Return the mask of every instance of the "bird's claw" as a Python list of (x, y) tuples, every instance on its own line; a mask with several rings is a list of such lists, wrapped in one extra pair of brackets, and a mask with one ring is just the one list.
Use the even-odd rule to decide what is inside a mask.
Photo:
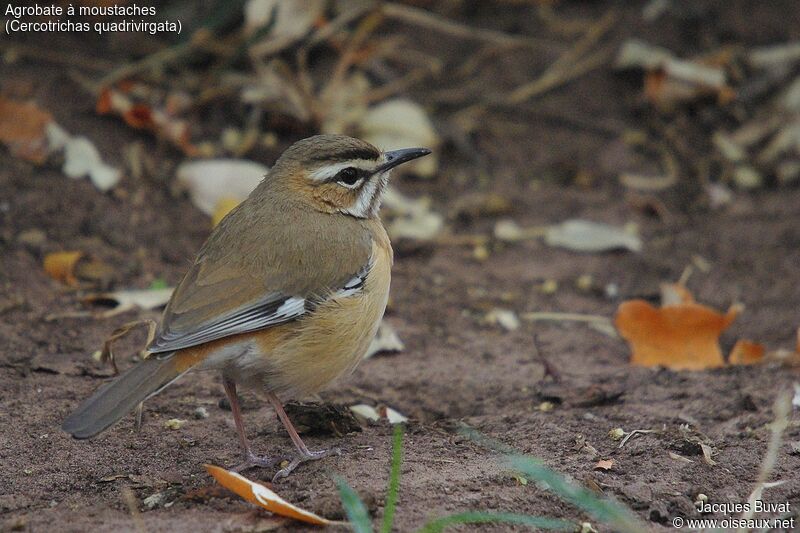
[(274, 483), (281, 479), (288, 477), (297, 467), (303, 463), (310, 461), (317, 460), (333, 455), (341, 455), (341, 450), (338, 448), (333, 448), (326, 450), (310, 451), (303, 453), (298, 453), (288, 464), (288, 465), (278, 471), (273, 478), (272, 481)]
[(249, 451), (246, 455), (245, 461), (231, 470), (234, 472), (240, 472), (254, 467), (265, 468), (270, 468), (284, 461), (287, 458), (281, 457), (276, 457), (260, 456), (256, 455)]

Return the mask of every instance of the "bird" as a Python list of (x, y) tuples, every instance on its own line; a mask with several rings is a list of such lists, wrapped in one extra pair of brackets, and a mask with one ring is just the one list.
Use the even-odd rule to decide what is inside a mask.
[(62, 429), (77, 439), (88, 439), (105, 430), (191, 370), (220, 371), (245, 461), (233, 470), (276, 466), (282, 459), (254, 454), (246, 434), (236, 386), (261, 392), (271, 404), (297, 450), (289, 463), (275, 474), (275, 480), (288, 476), (299, 464), (340, 452), (337, 448), (313, 451), (305, 445), (286, 413), (281, 398), (294, 398), (317, 393), (341, 376), (353, 371), (365, 354), (383, 316), (388, 300), (394, 251), (378, 213), (392, 168), (431, 153), (426, 147), (383, 151), (363, 140), (343, 135), (325, 134), (299, 140), (284, 151), (256, 188), (214, 228), (167, 304), (152, 340), (147, 344), (141, 361), (96, 391), (63, 421)]

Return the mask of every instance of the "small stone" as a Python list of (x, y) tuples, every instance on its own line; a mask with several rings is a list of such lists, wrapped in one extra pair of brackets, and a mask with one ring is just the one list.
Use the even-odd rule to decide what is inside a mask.
[(201, 406), (196, 408), (193, 412), (193, 414), (194, 418), (199, 419), (205, 419), (209, 417), (209, 415), (208, 410), (204, 407)]
[(740, 166), (735, 169), (733, 175), (734, 181), (739, 188), (746, 190), (750, 190), (760, 188), (763, 184), (763, 178), (761, 174), (753, 168), (748, 166)]
[(165, 493), (159, 492), (147, 497), (143, 501), (145, 508), (149, 509), (153, 509), (164, 504), (166, 497)]
[(621, 428), (615, 428), (611, 430), (610, 430), (608, 434), (611, 439), (617, 441), (621, 440), (625, 436), (626, 432)]
[(504, 329), (507, 331), (514, 331), (520, 327), (520, 321), (515, 312), (507, 309), (494, 308), (486, 315), (485, 319), (487, 323), (500, 325)]
[(547, 295), (551, 295), (556, 293), (559, 286), (557, 281), (553, 279), (547, 279), (541, 284), (539, 288), (542, 293)]
[(39, 247), (45, 243), (47, 239), (45, 232), (39, 229), (35, 229), (22, 230), (17, 236), (17, 241), (21, 244), (35, 248)]
[(593, 277), (589, 274), (583, 274), (577, 278), (575, 285), (577, 289), (581, 291), (586, 292), (590, 291), (593, 287), (594, 283)]
[(473, 252), (473, 258), (481, 262), (486, 261), (490, 256), (489, 250), (486, 245), (481, 244), (474, 247)]
[(537, 409), (542, 412), (548, 412), (553, 410), (555, 406), (555, 404), (551, 402), (547, 401), (543, 401), (545, 402), (540, 403)]
[(187, 421), (185, 420), (173, 418), (168, 420), (164, 422), (164, 427), (171, 430), (176, 430), (180, 429), (185, 425)]
[(499, 240), (507, 242), (515, 242), (524, 239), (524, 232), (517, 223), (509, 219), (504, 219), (496, 222), (494, 229), (494, 236)]

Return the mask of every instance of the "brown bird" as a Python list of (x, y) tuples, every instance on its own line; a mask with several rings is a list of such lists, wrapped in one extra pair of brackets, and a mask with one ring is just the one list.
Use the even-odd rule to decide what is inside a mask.
[(390, 241), (377, 213), (392, 168), (431, 152), (425, 147), (383, 152), (365, 141), (341, 135), (319, 135), (297, 142), (285, 151), (255, 190), (214, 229), (168, 303), (153, 341), (148, 344), (144, 360), (101, 388), (64, 421), (62, 429), (79, 439), (89, 438), (104, 430), (192, 369), (220, 371), (246, 461), (236, 469), (273, 465), (278, 461), (253, 454), (246, 436), (236, 389), (240, 385), (265, 392), (298, 451), (296, 457), (274, 477), (285, 477), (302, 462), (327, 456), (332, 450), (312, 451), (307, 448), (284, 411), (279, 395), (294, 397), (316, 393), (338, 377), (353, 370), (364, 355), (384, 313), (388, 297), (393, 254)]

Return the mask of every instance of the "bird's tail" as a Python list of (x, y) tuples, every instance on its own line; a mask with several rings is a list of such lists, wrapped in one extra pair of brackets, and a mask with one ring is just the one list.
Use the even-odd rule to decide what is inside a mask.
[(117, 379), (103, 386), (77, 408), (62, 424), (62, 429), (76, 438), (81, 439), (91, 438), (111, 426), (136, 408), (138, 404), (157, 393), (175, 381), (198, 361), (188, 361), (179, 354), (154, 354), (120, 375)]

